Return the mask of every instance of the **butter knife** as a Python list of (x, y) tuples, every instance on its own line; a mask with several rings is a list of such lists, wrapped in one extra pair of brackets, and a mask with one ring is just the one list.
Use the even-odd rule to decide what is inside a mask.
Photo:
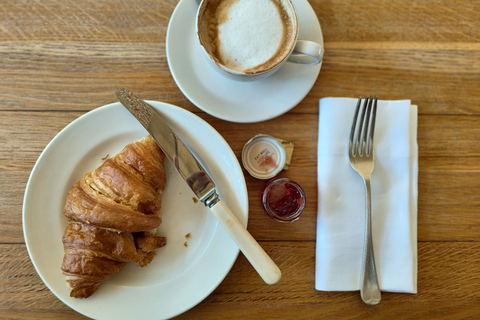
[(188, 148), (154, 109), (144, 101), (135, 96), (130, 90), (123, 88), (118, 88), (115, 93), (116, 97), (122, 104), (146, 129), (158, 144), (174, 167), (189, 186), (197, 198), (206, 205), (229, 234), (258, 273), (267, 284), (275, 284), (281, 279), (281, 272), (278, 267), (227, 206), (220, 198), (213, 181)]

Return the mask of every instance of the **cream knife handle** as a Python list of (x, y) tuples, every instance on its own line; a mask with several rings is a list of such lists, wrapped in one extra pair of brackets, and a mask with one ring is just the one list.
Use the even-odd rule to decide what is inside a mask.
[(236, 217), (226, 205), (221, 200), (214, 204), (210, 209), (215, 216), (236, 243), (245, 256), (267, 284), (275, 284), (281, 279), (281, 272), (278, 267)]

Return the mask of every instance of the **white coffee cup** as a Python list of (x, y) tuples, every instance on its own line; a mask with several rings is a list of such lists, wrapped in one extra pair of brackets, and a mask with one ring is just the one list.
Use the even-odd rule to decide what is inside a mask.
[(217, 71), (229, 78), (242, 81), (251, 81), (263, 79), (273, 74), (280, 69), (286, 61), (306, 65), (317, 65), (323, 60), (323, 46), (315, 42), (298, 39), (298, 21), (294, 6), (291, 0), (203, 0), (197, 12), (196, 23), (197, 38), (204, 52)]

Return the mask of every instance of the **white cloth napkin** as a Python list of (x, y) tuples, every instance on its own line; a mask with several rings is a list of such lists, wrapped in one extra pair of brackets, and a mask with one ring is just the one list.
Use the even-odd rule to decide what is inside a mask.
[[(375, 258), (380, 287), (383, 291), (413, 293), (417, 293), (417, 187), (418, 165), (417, 128), (417, 106), (411, 104), (409, 99), (400, 101), (378, 101), (374, 146), (375, 158), (374, 170), (372, 174), (372, 227)], [(316, 258), (316, 289), (324, 291), (348, 291), (359, 290), (364, 231), (365, 211), (365, 191), (362, 179), (350, 166), (348, 158), (348, 141), (357, 99), (345, 98), (325, 98), (320, 100), (319, 115), (318, 159), (318, 204)]]

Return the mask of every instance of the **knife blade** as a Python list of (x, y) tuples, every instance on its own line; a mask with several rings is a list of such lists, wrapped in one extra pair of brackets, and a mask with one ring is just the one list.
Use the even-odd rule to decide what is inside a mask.
[(223, 201), (219, 197), (215, 184), (208, 174), (188, 148), (163, 119), (149, 104), (135, 96), (131, 91), (125, 88), (118, 88), (115, 93), (116, 97), (127, 110), (138, 120), (154, 139), (163, 151), (168, 159), (188, 185), (198, 199), (206, 205), (229, 234), (258, 273), (267, 284), (275, 284), (281, 279), (281, 272), (278, 267)]

